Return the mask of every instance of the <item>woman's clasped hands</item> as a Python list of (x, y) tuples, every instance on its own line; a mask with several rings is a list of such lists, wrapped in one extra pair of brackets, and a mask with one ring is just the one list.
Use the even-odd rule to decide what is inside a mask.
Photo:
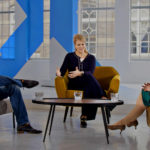
[(70, 71), (68, 75), (69, 78), (74, 78), (78, 76), (81, 76), (84, 72), (79, 70), (77, 66), (75, 70), (76, 71)]
[(142, 87), (143, 90), (146, 91), (150, 91), (150, 83), (144, 83), (144, 85)]
[[(75, 70), (76, 71), (70, 71), (68, 75), (69, 78), (76, 78), (78, 76), (82, 76), (80, 75), (84, 74), (84, 72), (79, 70), (77, 66)], [(56, 76), (57, 76), (61, 77), (61, 73), (59, 68), (57, 66), (56, 72)]]

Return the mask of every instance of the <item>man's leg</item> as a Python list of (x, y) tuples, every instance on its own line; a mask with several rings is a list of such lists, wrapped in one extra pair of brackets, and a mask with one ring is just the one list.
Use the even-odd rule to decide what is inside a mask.
[(1, 76), (0, 74), (0, 86), (7, 86), (13, 84), (15, 84), (19, 86), (20, 87), (22, 87), (22, 83), (21, 82), (11, 78), (5, 76)]
[(0, 99), (4, 98), (9, 96), (10, 98), (10, 100), (14, 113), (15, 114), (18, 126), (17, 130), (19, 131), (17, 132), (26, 132), (33, 133), (37, 134), (43, 132), (39, 130), (37, 130), (35, 129), (30, 126), (27, 112), (22, 96), (20, 89), (17, 85), (13, 84), (11, 86), (11, 84), (7, 86), (0, 87)]
[(32, 88), (38, 85), (40, 83), (38, 81), (32, 80), (17, 79), (13, 79), (9, 77), (5, 76), (1, 76), (0, 74), (0, 86), (9, 86), (7, 85), (13, 84), (18, 85), (20, 87)]
[(21, 92), (19, 87), (13, 84), (14, 85), (11, 85), (7, 86), (8, 93), (10, 98), (10, 100), (14, 113), (15, 114), (18, 126), (22, 125), (26, 123), (29, 123), (28, 115), (26, 109), (22, 96)]

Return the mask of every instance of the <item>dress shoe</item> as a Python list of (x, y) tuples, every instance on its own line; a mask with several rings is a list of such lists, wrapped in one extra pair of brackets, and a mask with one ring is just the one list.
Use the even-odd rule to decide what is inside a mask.
[(85, 116), (81, 116), (80, 119), (80, 123), (81, 121), (80, 126), (82, 128), (86, 128), (87, 126), (87, 121), (86, 123), (87, 117)]
[(32, 80), (28, 80), (20, 79), (20, 80), (22, 83), (23, 87), (30, 88), (32, 88), (38, 85), (40, 83), (38, 81)]
[(135, 126), (135, 130), (137, 128), (138, 122), (139, 121), (135, 120), (133, 121), (128, 123), (127, 126), (130, 127)]
[(20, 133), (24, 133), (25, 132), (35, 134), (39, 134), (43, 132), (40, 130), (39, 130), (32, 128), (30, 124), (28, 123), (25, 124), (17, 127), (17, 132)]
[(125, 130), (125, 125), (107, 125), (108, 129), (113, 130), (120, 130), (120, 135), (122, 131)]

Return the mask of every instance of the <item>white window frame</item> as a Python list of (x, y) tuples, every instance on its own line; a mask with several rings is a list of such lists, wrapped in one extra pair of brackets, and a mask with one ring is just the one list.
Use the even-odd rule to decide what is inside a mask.
[[(150, 34), (148, 34), (148, 41), (142, 41), (141, 36), (140, 34), (143, 34), (141, 33), (140, 32), (140, 23), (145, 21), (145, 22), (147, 21), (148, 23), (148, 19), (149, 18), (150, 20), (150, 16), (148, 16), (148, 18), (147, 17), (140, 18), (140, 7), (141, 7), (139, 3), (138, 6), (134, 7), (136, 6), (132, 6), (132, 0), (131, 0), (130, 7), (130, 24), (133, 22), (131, 21), (137, 22), (137, 35), (139, 36), (136, 36), (137, 40), (135, 41), (136, 45), (136, 53), (132, 53), (131, 50), (132, 52), (132, 43), (134, 43), (134, 41), (132, 41), (131, 32), (132, 32), (131, 24), (130, 26), (130, 59), (133, 60), (135, 59), (142, 60), (144, 59), (145, 60), (150, 58)], [(148, 44), (147, 46), (148, 50), (148, 52), (147, 53), (143, 53), (141, 52), (142, 46), (142, 42), (144, 42)], [(137, 9), (137, 14), (135, 18), (132, 18), (132, 11), (133, 7), (135, 9)], [(150, 10), (150, 5), (148, 6), (149, 8)], [(146, 33), (145, 34), (146, 36)]]

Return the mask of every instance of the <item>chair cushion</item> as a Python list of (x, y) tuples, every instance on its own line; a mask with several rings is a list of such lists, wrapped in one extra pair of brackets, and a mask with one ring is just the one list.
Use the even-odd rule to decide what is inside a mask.
[(6, 100), (1, 100), (0, 103), (0, 115), (12, 112), (12, 109), (9, 99), (4, 99)]

